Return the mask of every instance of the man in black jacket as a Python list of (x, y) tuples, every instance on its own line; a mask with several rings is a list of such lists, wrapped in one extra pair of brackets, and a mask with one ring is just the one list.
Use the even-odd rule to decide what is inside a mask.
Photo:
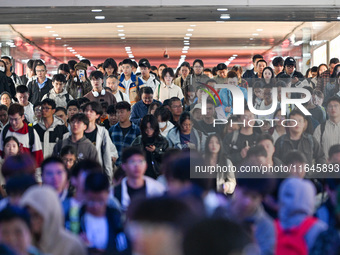
[(29, 101), (34, 105), (42, 100), (43, 96), (49, 92), (53, 87), (52, 82), (49, 78), (46, 77), (46, 72), (47, 72), (45, 64), (41, 62), (39, 62), (35, 68), (35, 71), (37, 75), (37, 79), (31, 82), (30, 81), (28, 85), (29, 95)]

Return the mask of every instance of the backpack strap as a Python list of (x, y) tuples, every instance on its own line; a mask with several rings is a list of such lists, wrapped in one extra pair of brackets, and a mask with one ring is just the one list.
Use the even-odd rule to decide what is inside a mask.
[(29, 143), (29, 145), (31, 153), (33, 148), (34, 142), (34, 128), (32, 126), (28, 126)]
[(50, 98), (50, 92), (49, 92), (46, 94), (47, 98)]
[(124, 100), (123, 93), (119, 90), (118, 91), (122, 100), (123, 102)]
[(5, 139), (10, 126), (8, 123), (3, 129), (2, 138), (3, 142)]
[(70, 95), (68, 93), (65, 95), (66, 99), (66, 103), (68, 103), (70, 100)]

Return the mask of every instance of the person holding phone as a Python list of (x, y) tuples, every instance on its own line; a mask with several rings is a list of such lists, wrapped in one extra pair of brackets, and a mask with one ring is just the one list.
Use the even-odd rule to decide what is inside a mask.
[(146, 152), (147, 168), (145, 175), (156, 179), (160, 174), (160, 166), (162, 154), (168, 149), (169, 145), (167, 139), (160, 134), (159, 125), (156, 117), (152, 115), (145, 115), (142, 119), (140, 126), (141, 134), (132, 142), (132, 146), (140, 147), (142, 149)]
[(81, 63), (76, 64), (75, 66), (75, 70), (77, 75), (72, 79), (71, 79), (67, 82), (66, 89), (69, 94), (74, 98), (77, 99), (82, 97), (88, 93), (92, 90), (92, 86), (90, 81), (87, 77), (87, 73), (86, 72), (87, 68), (86, 64), (79, 62)]

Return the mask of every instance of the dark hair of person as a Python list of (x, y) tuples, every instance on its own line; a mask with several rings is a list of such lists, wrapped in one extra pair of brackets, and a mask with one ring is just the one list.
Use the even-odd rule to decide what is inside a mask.
[(161, 103), (157, 101), (153, 102), (149, 105), (148, 111), (148, 114), (151, 114), (151, 110), (156, 106), (156, 109), (160, 107), (161, 105)]
[(31, 227), (30, 216), (26, 209), (9, 205), (10, 206), (6, 206), (3, 210), (0, 211), (0, 225), (3, 223), (9, 222), (15, 220), (20, 220), (25, 223), (29, 230)]
[(148, 114), (143, 117), (140, 124), (140, 129), (142, 137), (142, 140), (146, 142), (148, 139), (148, 137), (146, 133), (147, 125), (149, 123), (151, 128), (154, 130), (153, 137), (154, 138), (158, 137), (160, 133), (159, 126), (157, 119), (154, 115), (150, 115)]
[(89, 59), (83, 59), (79, 61), (86, 64), (89, 66), (91, 66), (91, 63)]
[(164, 122), (169, 121), (171, 119), (171, 115), (172, 115), (170, 111), (167, 107), (163, 106), (158, 107), (155, 111), (154, 114), (157, 120), (159, 116), (161, 117), (161, 121)]
[(189, 98), (188, 93), (191, 92), (196, 92), (196, 91), (193, 85), (188, 85), (184, 87), (184, 100), (183, 100), (185, 105), (188, 105), (189, 103)]
[(86, 124), (87, 128), (89, 125), (89, 120), (87, 116), (85, 114), (81, 113), (76, 113), (76, 114), (72, 116), (70, 122), (77, 121), (83, 122), (85, 126)]
[(41, 165), (41, 173), (42, 175), (45, 171), (47, 165), (53, 163), (58, 163), (62, 165), (63, 165), (65, 171), (67, 172), (66, 168), (63, 162), (59, 157), (58, 157), (53, 156), (49, 157), (45, 159), (44, 160)]
[(107, 177), (104, 173), (92, 172), (88, 174), (85, 181), (85, 189), (84, 187), (85, 192), (92, 192), (96, 193), (104, 191), (109, 191), (110, 185), (109, 181)]
[(27, 67), (28, 68), (32, 70), (33, 68), (34, 60), (30, 59), (27, 63), (26, 65)]
[(94, 78), (97, 79), (103, 79), (104, 77), (103, 73), (100, 71), (92, 71), (90, 75), (90, 79)]
[(204, 64), (202, 60), (200, 59), (195, 59), (193, 62), (193, 67), (196, 63), (200, 63), (198, 64), (204, 68)]
[(74, 177), (78, 177), (81, 172), (87, 172), (85, 173), (94, 172), (103, 173), (103, 169), (101, 165), (96, 161), (88, 159), (86, 159), (78, 162), (74, 165), (71, 172), (71, 176)]
[(76, 151), (74, 147), (75, 146), (69, 145), (65, 145), (67, 146), (62, 147), (60, 154), (60, 157), (64, 157), (66, 155), (70, 154), (75, 156), (76, 158)]
[(319, 78), (320, 76), (319, 71), (322, 66), (325, 66), (326, 67), (326, 71), (329, 70), (328, 65), (326, 64), (320, 64), (317, 69), (317, 76), (315, 77)]
[(236, 72), (231, 70), (231, 71), (228, 72), (227, 77), (228, 78), (238, 78), (238, 76)]
[(46, 104), (52, 107), (52, 109), (56, 109), (56, 104), (55, 100), (48, 98), (44, 99), (41, 103), (42, 105)]
[(122, 164), (127, 163), (128, 159), (135, 155), (139, 155), (145, 158), (145, 152), (139, 148), (137, 147), (127, 147), (123, 149), (121, 158), (122, 162)]
[(103, 110), (101, 105), (97, 102), (94, 101), (88, 102), (83, 105), (82, 104), (82, 109), (84, 113), (87, 107), (91, 107), (91, 111), (92, 110), (97, 114), (101, 115), (103, 114)]
[(273, 135), (267, 134), (262, 134), (258, 137), (257, 142), (257, 144), (264, 140), (270, 140), (272, 144), (274, 144), (274, 140), (272, 136)]
[(129, 59), (125, 59), (122, 61), (122, 65), (127, 64), (131, 66), (132, 68), (133, 64), (132, 61)]
[(104, 71), (106, 67), (107, 69), (110, 66), (114, 69), (113, 74), (116, 75), (117, 75), (118, 66), (117, 65), (116, 61), (112, 58), (108, 58), (104, 61), (103, 66)]
[(256, 60), (259, 59), (263, 59), (263, 56), (259, 54), (255, 54), (252, 58), (252, 62), (255, 63)]
[(284, 59), (283, 58), (279, 56), (280, 57), (275, 57), (272, 62), (273, 66), (283, 66), (284, 64)]
[(65, 72), (67, 73), (70, 73), (70, 68), (68, 64), (63, 63), (59, 65), (58, 68), (58, 73), (60, 70)]
[(212, 138), (216, 137), (220, 146), (220, 150), (218, 151), (217, 162), (219, 162), (225, 158), (225, 155), (223, 155), (223, 143), (221, 137), (217, 134), (212, 134), (208, 136), (205, 143), (205, 150), (204, 155), (207, 162), (207, 164), (209, 164), (209, 160), (211, 156), (211, 152), (209, 146), (209, 144)]
[(30, 154), (25, 153), (12, 156), (7, 157), (4, 162), (2, 166), (2, 173), (5, 179), (7, 179), (11, 177), (19, 175), (26, 174), (34, 176), (36, 167), (36, 163), (35, 161)]
[(106, 110), (107, 114), (116, 114), (116, 109), (115, 105), (109, 105), (107, 108), (107, 112)]
[(79, 111), (80, 107), (80, 106), (77, 100), (73, 99), (75, 100), (70, 100), (67, 104), (67, 108), (65, 109), (67, 109), (71, 106), (76, 106)]
[(56, 111), (55, 112), (61, 111), (64, 112), (65, 115), (67, 115), (67, 110), (63, 107), (56, 107)]
[(131, 106), (128, 102), (124, 101), (120, 101), (122, 102), (118, 102), (116, 105), (116, 110), (119, 110), (126, 109), (127, 111), (131, 111)]
[(16, 93), (22, 93), (20, 94), (29, 93), (28, 88), (27, 86), (23, 85), (19, 85), (16, 89)]
[(284, 155), (284, 162), (287, 166), (288, 165), (299, 163), (308, 163), (307, 159), (303, 152), (296, 150), (292, 150), (288, 152)]
[(189, 112), (185, 111), (180, 115), (179, 121), (179, 125), (178, 129), (181, 129), (181, 127), (184, 122), (184, 121), (189, 120), (191, 120), (191, 116)]
[(164, 78), (167, 73), (169, 73), (169, 75), (173, 78), (175, 78), (175, 76), (174, 72), (172, 68), (168, 67), (169, 68), (164, 68), (162, 72), (162, 77)]
[(21, 105), (17, 103), (13, 103), (13, 105), (12, 103), (8, 109), (8, 115), (14, 115), (18, 113), (20, 116), (24, 116), (24, 107)]
[(70, 70), (75, 70), (75, 66), (77, 63), (78, 62), (74, 60), (70, 60), (69, 59), (68, 64)]
[(55, 81), (59, 82), (66, 83), (66, 79), (64, 75), (62, 74), (55, 74), (52, 78), (52, 82), (54, 83)]
[[(17, 145), (19, 150), (18, 155), (20, 152), (20, 144), (17, 138), (13, 136), (7, 136), (4, 140), (3, 144), (3, 148), (5, 148), (6, 144), (11, 141), (14, 141)], [(3, 156), (1, 157), (5, 158), (6, 154), (5, 156), (5, 150), (3, 150)]]

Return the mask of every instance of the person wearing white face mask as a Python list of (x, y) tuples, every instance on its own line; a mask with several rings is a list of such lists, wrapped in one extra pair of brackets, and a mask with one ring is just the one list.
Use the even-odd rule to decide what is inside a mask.
[(5, 91), (11, 92), (10, 91), (10, 90), (6, 75), (6, 63), (2, 60), (0, 60), (0, 93), (4, 92)]
[(170, 121), (171, 115), (171, 113), (169, 109), (164, 106), (160, 106), (160, 107), (156, 109), (154, 115), (158, 121), (159, 125), (160, 133), (162, 136), (166, 137), (168, 133), (174, 126)]

